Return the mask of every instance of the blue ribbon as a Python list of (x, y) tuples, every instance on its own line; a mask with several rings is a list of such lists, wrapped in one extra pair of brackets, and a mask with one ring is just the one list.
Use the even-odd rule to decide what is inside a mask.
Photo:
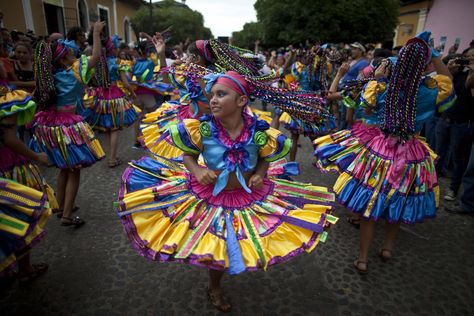
[[(243, 175), (242, 170), (249, 170), (248, 153), (245, 149), (241, 144), (237, 144), (229, 149), (224, 153), (224, 162), (226, 168), (222, 171), (218, 177), (215, 185), (213, 191), (213, 196), (217, 196), (227, 185), (230, 173), (235, 172), (237, 179), (246, 192), (252, 193), (251, 189), (246, 185), (245, 179)], [(231, 161), (229, 157), (230, 155), (234, 155), (240, 152), (245, 156), (240, 159), (238, 157), (234, 157), (236, 162)]]
[(67, 40), (59, 39), (58, 42), (67, 48), (72, 49), (75, 55), (79, 52), (79, 48), (76, 43), (75, 41), (71, 40)]
[(229, 274), (234, 275), (238, 274), (245, 271), (245, 266), (242, 255), (235, 232), (233, 226), (232, 221), (233, 213), (228, 212), (224, 212), (225, 214), (226, 230), (226, 242), (227, 250), (229, 261)]

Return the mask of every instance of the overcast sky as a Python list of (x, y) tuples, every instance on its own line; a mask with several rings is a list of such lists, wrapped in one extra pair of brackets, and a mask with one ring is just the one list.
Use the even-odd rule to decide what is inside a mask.
[[(210, 28), (214, 36), (231, 36), (232, 31), (240, 31), (245, 23), (249, 22), (256, 21), (256, 13), (253, 5), (256, 0), (186, 0), (186, 3), (191, 9), (199, 11), (204, 17), (204, 22), (205, 26)], [(176, 0), (179, 2), (182, 0)]]

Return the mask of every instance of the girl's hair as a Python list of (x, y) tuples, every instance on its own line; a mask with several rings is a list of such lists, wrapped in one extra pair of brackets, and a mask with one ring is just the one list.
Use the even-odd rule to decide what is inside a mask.
[(21, 46), (25, 47), (30, 54), (32, 53), (32, 49), (31, 45), (26, 42), (20, 41), (18, 42), (14, 45), (14, 50), (18, 49), (16, 48), (20, 46)]
[(142, 56), (147, 56), (148, 53), (154, 50), (153, 44), (147, 41), (139, 41), (136, 46), (135, 48), (141, 57)]
[(421, 83), (426, 64), (430, 57), (431, 52), (429, 47), (422, 39), (412, 38), (400, 51), (398, 60), (392, 71), (392, 75), (388, 84), (384, 108), (382, 112), (382, 129), (386, 134), (400, 137), (402, 140), (406, 140), (410, 137), (415, 134), (416, 114), (416, 101), (419, 87)]
[(92, 78), (91, 77), (90, 85), (96, 87), (108, 88), (110, 84), (109, 80), (109, 76), (108, 65), (107, 59), (104, 53), (102, 53), (95, 67), (95, 72)]
[(247, 76), (259, 76), (260, 74), (259, 70), (261, 65), (260, 61), (257, 57), (249, 55), (250, 51), (246, 50), (223, 43), (217, 40), (212, 39), (207, 41), (198, 41), (204, 44), (200, 50), (197, 46), (197, 41), (191, 43), (188, 47), (189, 53), (200, 56), (205, 62), (206, 67), (213, 66), (220, 71), (234, 71)]
[[(302, 91), (296, 91), (271, 87), (268, 83), (257, 80), (251, 76), (244, 76), (247, 83), (250, 89), (251, 93), (250, 97), (252, 100), (256, 98), (265, 102), (270, 103), (297, 118), (306, 121), (311, 121), (323, 125), (326, 118), (332, 117), (325, 105), (324, 99), (315, 94)], [(200, 78), (213, 73), (213, 71), (195, 64), (190, 64), (179, 68), (179, 71), (175, 68), (169, 68), (169, 72), (177, 71), (182, 75), (192, 78)]]
[[(34, 92), (34, 98), (40, 109), (43, 109), (53, 104), (56, 100), (56, 91), (54, 83), (52, 57), (52, 51), (53, 47), (45, 41), (40, 41), (36, 47), (34, 55), (34, 73), (36, 86)], [(56, 43), (52, 45), (58, 45)]]

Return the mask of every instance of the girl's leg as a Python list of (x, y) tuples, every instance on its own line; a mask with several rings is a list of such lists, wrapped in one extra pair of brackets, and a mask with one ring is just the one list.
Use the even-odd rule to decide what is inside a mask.
[(74, 204), (77, 194), (79, 186), (80, 180), (80, 169), (75, 169), (69, 171), (68, 179), (65, 191), (64, 208), (62, 223), (67, 223), (71, 222), (72, 216), (72, 212)]
[(61, 169), (59, 175), (58, 174), (57, 187), (57, 198), (60, 210), (63, 210), (64, 208), (65, 195), (66, 185), (68, 180), (69, 172), (67, 169)]
[(20, 259), (18, 259), (18, 278), (21, 283), (23, 283), (31, 281), (45, 273), (48, 269), (48, 265), (44, 263), (40, 263), (32, 265), (30, 259), (30, 252), (28, 251), (27, 253), (22, 255)]
[(281, 115), (274, 115), (273, 119), (272, 117), (271, 127), (277, 129), (279, 129), (280, 122), (279, 120)]
[(362, 219), (360, 223), (360, 248), (359, 255), (358, 259), (353, 264), (360, 270), (366, 271), (368, 268), (368, 254), (370, 247), (371, 243), (373, 239), (375, 228), (375, 222), (372, 220)]
[(208, 293), (211, 301), (214, 306), (218, 309), (224, 312), (230, 312), (231, 306), (225, 299), (223, 295), (220, 283), (224, 273), (223, 271), (214, 270), (210, 269), (209, 272), (209, 278)]
[(397, 235), (400, 228), (401, 222), (391, 223), (387, 221), (385, 227), (385, 237), (383, 246), (380, 255), (383, 259), (387, 260), (391, 258), (391, 253), (394, 247), (395, 240)]
[(109, 132), (109, 154), (110, 156), (109, 161), (116, 162), (117, 158), (118, 137), (118, 130), (114, 130)]
[(293, 141), (292, 147), (290, 151), (290, 161), (295, 161), (297, 152), (299, 136), (299, 134), (293, 133), (292, 134), (292, 143)]
[(144, 103), (142, 100), (142, 95), (138, 95), (136, 101), (137, 99), (137, 103), (136, 106), (142, 111), (140, 112), (142, 113), (138, 114), (138, 118), (134, 124), (135, 138), (135, 145), (140, 145), (140, 144), (138, 140), (139, 134), (139, 129), (141, 122), (144, 117), (145, 113), (145, 108)]

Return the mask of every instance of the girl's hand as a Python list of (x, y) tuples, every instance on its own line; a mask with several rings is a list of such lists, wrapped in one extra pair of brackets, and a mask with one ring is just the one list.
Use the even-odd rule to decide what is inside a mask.
[(389, 69), (388, 66), (388, 61), (384, 60), (383, 60), (377, 69), (375, 70), (374, 75), (375, 79), (387, 78)]
[(42, 152), (43, 153), (38, 153), (35, 160), (39, 163), (45, 166), (49, 166), (50, 164), (48, 157), (46, 153)]
[(160, 54), (165, 52), (166, 45), (164, 39), (161, 34), (162, 33), (156, 32), (154, 36), (151, 39), (151, 41), (155, 47), (157, 54)]
[(263, 180), (262, 176), (258, 174), (254, 174), (249, 180), (248, 185), (249, 188), (261, 189), (263, 186)]
[(217, 178), (217, 175), (212, 171), (206, 168), (197, 168), (195, 172), (194, 171), (194, 175), (199, 183), (202, 185), (206, 185), (211, 184), (215, 182)]
[(342, 76), (344, 76), (346, 74), (350, 67), (350, 64), (348, 62), (344, 62), (339, 68), (337, 72), (337, 75)]
[(100, 34), (105, 26), (105, 21), (99, 21), (94, 24), (93, 32), (96, 34)]

